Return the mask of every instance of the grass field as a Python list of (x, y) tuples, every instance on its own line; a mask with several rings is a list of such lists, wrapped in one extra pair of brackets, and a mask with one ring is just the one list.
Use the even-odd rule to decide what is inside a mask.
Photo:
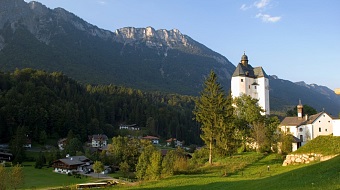
[[(244, 190), (251, 189), (268, 189), (283, 190), (290, 189), (294, 190), (311, 189), (340, 189), (340, 157), (337, 157), (328, 161), (305, 165), (289, 166), (285, 167), (281, 166), (282, 162), (279, 163), (275, 155), (269, 155), (244, 168), (245, 169), (227, 177), (222, 177), (216, 169), (214, 173), (206, 173), (190, 175), (179, 175), (158, 181), (150, 182), (146, 182), (137, 186), (131, 187), (125, 187), (125, 189), (176, 189), (180, 190), (189, 189), (197, 190), (202, 189), (240, 189)], [(268, 170), (267, 165), (271, 166), (269, 172)]]
[(49, 168), (43, 167), (42, 169), (38, 169), (34, 168), (34, 163), (24, 163), (23, 165), (24, 179), (24, 183), (22, 187), (20, 188), (25, 189), (38, 189), (50, 187), (65, 187), (70, 185), (74, 185), (74, 184), (87, 182), (95, 180), (96, 179), (83, 177), (81, 179), (66, 175), (67, 174), (60, 174), (52, 172), (53, 168)]

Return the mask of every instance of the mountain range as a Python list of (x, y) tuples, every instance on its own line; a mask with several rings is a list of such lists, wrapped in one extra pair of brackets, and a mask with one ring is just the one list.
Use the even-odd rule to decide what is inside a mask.
[[(0, 5), (0, 70), (5, 71), (12, 71), (18, 68), (31, 68), (49, 71), (60, 71), (72, 78), (84, 84), (114, 84), (149, 91), (159, 91), (189, 95), (199, 95), (204, 81), (210, 70), (214, 70), (226, 92), (230, 90), (230, 80), (235, 67), (227, 58), (212, 50), (176, 29), (168, 30), (163, 29), (157, 30), (151, 27), (141, 28), (128, 27), (119, 29), (113, 32), (99, 28), (87, 22), (75, 15), (61, 8), (50, 9), (38, 2), (27, 3), (23, 0), (1, 0)], [(337, 116), (340, 111), (340, 99), (333, 91), (326, 87), (313, 84), (309, 85), (302, 82), (295, 83), (277, 77), (273, 74), (270, 78), (270, 102), (272, 110), (283, 111), (290, 109), (298, 103), (300, 98), (304, 104), (312, 106), (319, 111), (324, 110)], [(257, 63), (253, 66), (260, 66), (262, 63)]]

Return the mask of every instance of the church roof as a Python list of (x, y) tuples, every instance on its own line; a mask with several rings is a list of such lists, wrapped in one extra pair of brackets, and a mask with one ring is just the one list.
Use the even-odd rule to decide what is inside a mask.
[(296, 116), (297, 117), (286, 117), (280, 124), (280, 126), (295, 126), (297, 127), (301, 125), (312, 124), (323, 114), (325, 114), (329, 115), (325, 112), (323, 111), (316, 114), (309, 116), (307, 120), (306, 119), (305, 117), (300, 118)]
[(249, 63), (247, 66), (242, 65), (244, 64), (239, 63), (234, 72), (232, 76), (232, 77), (241, 76), (245, 76), (253, 78), (257, 78), (262, 77), (268, 78), (268, 76), (262, 68), (263, 67), (257, 67), (253, 68)]

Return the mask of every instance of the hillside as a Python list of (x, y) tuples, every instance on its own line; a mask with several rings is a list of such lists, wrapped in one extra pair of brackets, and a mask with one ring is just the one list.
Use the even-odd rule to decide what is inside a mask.
[(34, 142), (40, 142), (40, 134), (45, 133), (48, 139), (57, 139), (66, 137), (70, 129), (80, 139), (84, 142), (88, 140), (88, 135), (99, 134), (105, 133), (109, 138), (120, 134), (119, 127), (120, 124), (136, 124), (143, 129), (138, 134), (142, 136), (149, 135), (159, 136), (162, 140), (175, 137), (184, 141), (188, 144), (200, 144), (199, 130), (197, 125), (192, 119), (193, 117), (192, 112), (194, 104), (192, 97), (157, 93), (145, 93), (141, 91), (112, 85), (108, 86), (94, 86), (88, 85), (85, 87), (74, 80), (58, 72), (48, 73), (40, 70), (24, 69), (22, 70), (17, 70), (13, 73), (0, 73), (0, 143), (8, 143), (16, 133), (17, 129), (20, 127), (24, 128), (26, 135)]
[[(0, 4), (0, 70), (13, 72), (17, 68), (28, 68), (39, 69), (51, 72), (61, 72), (83, 84), (113, 84), (146, 91), (156, 91), (197, 96), (201, 90), (204, 79), (213, 68), (226, 92), (230, 90), (230, 79), (235, 67), (227, 58), (215, 52), (176, 29), (168, 30), (157, 30), (151, 27), (141, 28), (128, 27), (119, 29), (113, 32), (101, 29), (85, 21), (62, 8), (50, 9), (37, 2), (27, 3), (23, 0), (2, 0)], [(320, 111), (324, 109), (334, 115), (339, 115), (340, 98), (326, 87), (296, 84), (286, 80), (271, 76), (270, 81), (271, 110), (283, 112), (296, 104), (300, 98), (304, 104), (310, 105)], [(255, 61), (252, 65), (257, 66), (262, 66)]]
[[(237, 176), (233, 176), (223, 177), (217, 173), (224, 169), (223, 166), (216, 166), (215, 171), (201, 169), (202, 173), (200, 174), (184, 175), (179, 175), (158, 181), (144, 183), (144, 184), (133, 187), (124, 188), (121, 186), (119, 187), (123, 189), (162, 189), (185, 190), (190, 189), (194, 190), (201, 189), (239, 189), (250, 190), (257, 189), (294, 190), (317, 189), (328, 190), (340, 188), (339, 179), (339, 175), (340, 165), (338, 164), (340, 160), (339, 156), (327, 161), (308, 165), (290, 166), (282, 167), (280, 163), (276, 163), (275, 159), (271, 155), (252, 163), (250, 167), (244, 169), (243, 172), (244, 176), (242, 176), (242, 172)], [(267, 166), (270, 165), (270, 171), (267, 171)], [(251, 176), (246, 174), (251, 173)]]
[(293, 153), (301, 154), (302, 153), (315, 153), (325, 155), (331, 155), (340, 154), (340, 137), (336, 136), (318, 136), (318, 137), (308, 142), (308, 143), (301, 147)]

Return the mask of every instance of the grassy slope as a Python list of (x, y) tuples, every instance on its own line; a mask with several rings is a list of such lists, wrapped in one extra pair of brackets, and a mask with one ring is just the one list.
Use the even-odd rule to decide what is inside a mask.
[(300, 148), (296, 151), (293, 153), (299, 153), (297, 154), (304, 153), (320, 153), (324, 155), (329, 155), (340, 154), (340, 137), (334, 136), (319, 136), (306, 144)]
[[(203, 189), (280, 189), (297, 189), (295, 190), (304, 189), (340, 189), (339, 179), (340, 181), (340, 157), (337, 157), (328, 161), (305, 165), (281, 167), (282, 162), (278, 162), (275, 155), (270, 155), (263, 158), (257, 162), (247, 167), (244, 170), (224, 178), (216, 173), (207, 173), (192, 175), (180, 175), (154, 182), (148, 182), (136, 187), (127, 187), (133, 189), (196, 189), (194, 190)], [(270, 171), (267, 171), (268, 164), (270, 167)]]

